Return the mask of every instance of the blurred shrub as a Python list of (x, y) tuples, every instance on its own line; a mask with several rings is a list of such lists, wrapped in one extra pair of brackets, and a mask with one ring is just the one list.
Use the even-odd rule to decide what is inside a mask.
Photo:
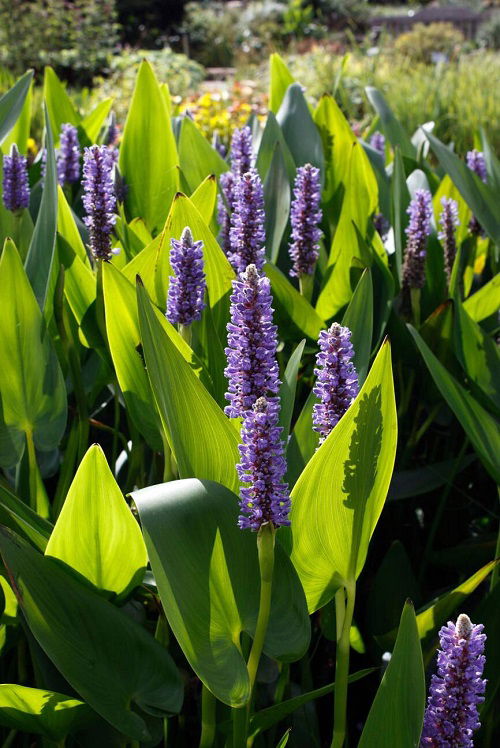
[[(364, 90), (367, 85), (375, 86), (383, 92), (394, 112), (406, 129), (412, 132), (423, 122), (432, 120), (436, 122), (436, 135), (446, 142), (455, 142), (456, 150), (463, 152), (473, 146), (474, 133), (483, 125), (496, 150), (500, 152), (500, 110), (497, 92), (500, 88), (500, 54), (482, 52), (463, 55), (456, 61), (437, 65), (418, 63), (400, 55), (380, 53), (374, 57), (358, 54), (351, 54), (345, 62), (343, 75), (336, 92), (336, 98), (350, 120), (370, 121), (374, 113), (366, 98)], [(292, 74), (306, 87), (308, 96), (315, 100), (325, 92), (332, 93), (336, 76), (343, 61), (318, 45), (307, 55), (288, 58)]]
[(401, 35), (395, 40), (394, 47), (396, 52), (407, 57), (413, 61), (427, 63), (436, 62), (440, 58), (453, 59), (459, 54), (465, 40), (461, 31), (449, 23), (434, 23), (427, 25), (416, 23), (412, 30)]
[(500, 50), (500, 10), (492, 14), (489, 20), (480, 26), (477, 39), (480, 44), (485, 47), (494, 50)]
[(364, 28), (368, 20), (370, 13), (368, 6), (367, 0), (319, 0), (318, 4), (319, 13), (323, 20), (329, 27), (340, 28), (348, 26), (354, 29)]
[(234, 48), (237, 36), (237, 21), (238, 13), (233, 9), (229, 9), (221, 2), (200, 3), (196, 2), (190, 2), (185, 7), (183, 30), (189, 34), (190, 53), (197, 61), (206, 66), (213, 67), (227, 67), (232, 65)]
[(116, 46), (118, 30), (114, 0), (73, 0), (72, 4), (64, 0), (0, 0), (0, 62), (17, 76), (30, 66), (39, 71), (46, 65), (52, 65), (60, 76), (73, 83), (89, 83), (95, 74), (105, 69), (111, 53)]
[(110, 61), (108, 78), (95, 78), (91, 98), (93, 107), (105, 97), (110, 96), (115, 99), (113, 107), (119, 121), (123, 123), (126, 116), (132, 95), (139, 64), (144, 58), (150, 62), (154, 69), (159, 81), (168, 83), (172, 95), (186, 96), (197, 88), (204, 79), (204, 70), (202, 66), (182, 54), (174, 53), (169, 47), (161, 50), (125, 50), (119, 55), (113, 56)]

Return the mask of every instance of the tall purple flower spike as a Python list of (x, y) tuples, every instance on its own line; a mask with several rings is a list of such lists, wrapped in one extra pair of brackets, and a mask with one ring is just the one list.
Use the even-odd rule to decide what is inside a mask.
[(441, 197), (442, 210), (440, 215), (439, 222), (441, 229), (438, 234), (438, 237), (443, 244), (444, 252), (444, 260), (445, 270), (449, 281), (450, 279), (457, 248), (456, 243), (456, 229), (459, 225), (458, 206), (457, 202), (451, 198)]
[(318, 226), (322, 217), (322, 212), (320, 208), (321, 193), (319, 169), (310, 164), (298, 168), (294, 186), (294, 198), (292, 202), (290, 215), (292, 228), (292, 241), (289, 246), (289, 251), (293, 264), (290, 274), (291, 276), (312, 275), (319, 255), (319, 243), (322, 233)]
[(432, 675), (422, 735), (420, 743), (421, 748), (473, 748), (473, 734), (480, 726), (477, 707), (484, 699), (486, 680), (482, 679), (485, 658), (483, 653), (486, 636), (482, 632), (483, 624), (473, 625), (467, 615), (461, 614), (457, 620), (456, 625), (450, 621), (439, 632), (441, 648), (438, 652), (437, 674)]
[[(479, 177), (483, 183), (487, 183), (487, 172), (485, 160), (483, 152), (473, 149), (475, 150), (468, 151), (466, 155), (466, 161), (468, 168), (472, 170)], [(474, 235), (484, 235), (484, 232), (477, 218), (473, 215), (470, 220), (468, 226), (470, 232)]]
[(253, 161), (252, 142), (252, 135), (249, 126), (234, 130), (231, 143), (230, 158), (231, 171), (223, 173), (220, 178), (220, 187), (222, 194), (218, 198), (218, 220), (220, 227), (220, 240), (223, 250), (227, 255), (231, 250), (230, 230), (231, 224), (231, 215), (235, 206), (235, 186), (238, 179), (251, 169)]
[(203, 241), (194, 241), (190, 228), (186, 227), (183, 231), (180, 240), (171, 239), (170, 264), (175, 273), (175, 277), (170, 277), (167, 302), (167, 309), (166, 316), (170, 323), (186, 326), (199, 319), (205, 306), (204, 297), (206, 284), (203, 269)]
[(14, 143), (11, 147), (9, 155), (4, 155), (3, 160), (3, 201), (6, 209), (12, 212), (17, 212), (29, 206), (30, 192), (27, 168), (27, 159), (18, 151), (17, 147)]
[(77, 128), (67, 123), (62, 125), (60, 139), (60, 147), (57, 159), (57, 171), (59, 184), (74, 183), (78, 182), (80, 177), (80, 151)]
[(265, 260), (264, 198), (262, 182), (256, 170), (251, 169), (236, 180), (234, 192), (234, 209), (231, 217), (230, 238), (230, 250), (227, 256), (237, 274), (243, 272), (249, 264), (254, 264), (258, 271), (262, 270)]
[(259, 397), (251, 409), (245, 413), (241, 431), (242, 443), (239, 447), (241, 458), (237, 468), (238, 474), (242, 483), (249, 484), (240, 490), (240, 515), (237, 523), (241, 529), (251, 529), (257, 532), (264, 523), (271, 523), (275, 526), (289, 525), (290, 498), (287, 484), (282, 481), (286, 471), (283, 443), (280, 436), (283, 428), (278, 425), (279, 417), (279, 398), (271, 398)]
[(383, 156), (385, 157), (385, 136), (381, 133), (379, 131), (375, 131), (371, 136), (370, 141), (370, 145)]
[(272, 298), (269, 279), (259, 276), (255, 265), (249, 265), (245, 272), (240, 275), (239, 279), (233, 281), (230, 310), (231, 320), (228, 324), (228, 345), (225, 350), (227, 358), (227, 366), (224, 373), (229, 382), (226, 398), (229, 402), (224, 412), (230, 417), (244, 416), (245, 412), (251, 409), (258, 398), (270, 394), (278, 395), (280, 385), (278, 364), (276, 360), (277, 338), (277, 329), (273, 322)]
[(84, 150), (83, 182), (84, 189), (83, 204), (87, 215), (84, 221), (89, 230), (90, 248), (94, 258), (109, 261), (113, 252), (111, 248), (111, 234), (116, 218), (114, 213), (116, 206), (113, 177), (114, 158), (107, 146), (94, 145)]
[(425, 263), (427, 243), (431, 230), (432, 204), (432, 195), (427, 189), (418, 189), (407, 210), (411, 220), (405, 231), (407, 238), (405, 257), (403, 265), (402, 278), (403, 288), (408, 289), (412, 288), (416, 289), (421, 288), (425, 285)]
[(323, 443), (334, 427), (347, 410), (359, 391), (358, 376), (352, 360), (354, 352), (351, 340), (351, 330), (334, 322), (329, 329), (321, 331), (318, 340), (320, 350), (316, 357), (316, 367), (314, 371), (317, 381), (313, 389), (314, 393), (321, 401), (313, 406), (313, 429), (320, 434), (319, 444)]

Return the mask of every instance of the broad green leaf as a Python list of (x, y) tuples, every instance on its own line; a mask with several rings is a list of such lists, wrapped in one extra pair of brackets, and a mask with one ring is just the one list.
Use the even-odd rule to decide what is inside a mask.
[(29, 69), (0, 99), (0, 143), (2, 143), (16, 123), (22, 111), (26, 97), (30, 89), (33, 76), (33, 71)]
[(456, 354), (467, 376), (469, 382), (479, 390), (483, 404), (498, 415), (500, 415), (500, 355), (497, 345), (468, 314), (457, 296), (454, 305), (454, 345)]
[(490, 144), (487, 138), (484, 128), (481, 128), (481, 148), (484, 154), (488, 177), (488, 181), (493, 185), (496, 190), (500, 190), (500, 162)]
[(184, 117), (182, 121), (179, 142), (179, 153), (180, 167), (183, 175), (191, 192), (195, 190), (202, 181), (211, 174), (217, 177), (222, 173), (228, 170), (228, 165), (202, 134), (193, 121), (188, 117)]
[(296, 167), (288, 146), (285, 141), (281, 128), (272, 112), (268, 112), (267, 118), (259, 145), (256, 161), (256, 167), (263, 182), (265, 181), (270, 168), (277, 144), (279, 143), (286, 167), (289, 182), (292, 186), (296, 175)]
[(455, 475), (463, 470), (477, 459), (474, 453), (465, 456), (458, 466), (456, 458), (420, 466), (414, 469), (395, 471), (393, 475), (389, 492), (388, 500), (400, 500), (428, 493), (453, 481)]
[(217, 183), (215, 175), (210, 174), (203, 180), (192, 194), (190, 199), (199, 212), (204, 222), (209, 226), (212, 219), (216, 203), (217, 195)]
[(399, 286), (401, 278), (401, 271), (406, 240), (406, 235), (405, 230), (408, 224), (409, 219), (407, 209), (410, 202), (410, 195), (407, 184), (403, 160), (400, 148), (396, 147), (394, 152), (393, 171), (391, 182), (391, 220), (394, 234), (395, 260), (394, 272), (397, 285)]
[[(248, 676), (239, 641), (242, 631), (254, 635), (259, 603), (259, 572), (255, 534), (239, 530), (237, 524), (238, 498), (218, 483), (190, 479), (171, 482), (133, 492), (132, 497), (137, 504), (152, 567), (168, 621), (191, 666), (209, 689), (222, 701), (233, 706), (242, 706), (250, 697)], [(265, 654), (289, 662), (300, 658), (309, 645), (310, 627), (304, 595), (293, 567), (281, 548), (277, 544), (272, 591), (271, 614), (264, 647)]]
[(430, 141), (431, 147), (443, 168), (447, 172), (484, 229), (490, 237), (496, 244), (500, 244), (500, 220), (498, 216), (498, 198), (492, 188), (488, 185), (483, 183), (479, 177), (455, 154), (432, 134), (426, 133), (427, 137)]
[(342, 325), (348, 327), (351, 331), (351, 340), (354, 350), (353, 362), (357, 371), (359, 384), (363, 383), (367, 374), (371, 353), (373, 329), (373, 293), (371, 273), (367, 267), (358, 282), (351, 300), (342, 320)]
[(99, 103), (90, 113), (81, 120), (80, 126), (84, 131), (90, 145), (94, 144), (98, 141), (98, 137), (109, 114), (113, 100), (112, 98), (107, 98)]
[(384, 133), (394, 148), (399, 147), (403, 155), (413, 159), (416, 154), (416, 150), (410, 138), (399, 121), (394, 115), (382, 94), (375, 88), (370, 86), (365, 88), (368, 99), (379, 116), (382, 129)]
[(287, 444), (294, 407), (298, 372), (301, 363), (301, 359), (306, 341), (304, 338), (297, 346), (290, 357), (286, 368), (284, 374), (279, 393), (281, 406), (280, 411), (280, 426), (283, 428), (282, 437)]
[(432, 352), (419, 334), (412, 326), (407, 325), (438, 389), (452, 411), (458, 419), (484, 465), (495, 481), (500, 482), (500, 434), (497, 422), (447, 371)]
[(480, 322), (496, 312), (500, 306), (500, 273), (499, 273), (473, 294), (466, 299), (463, 306), (468, 315), (476, 322)]
[[(122, 271), (124, 275), (131, 283), (135, 283), (136, 277), (140, 276), (148, 293), (158, 307), (166, 309), (167, 295), (167, 287), (165, 282), (160, 289), (160, 282), (156, 283), (157, 267), (159, 261), (159, 257), (165, 254), (166, 258), (162, 263), (167, 267), (162, 272), (166, 274), (170, 274), (169, 254), (169, 247), (168, 240), (165, 229), (143, 249), (124, 267)], [(158, 285), (158, 294), (156, 287)]]
[(53, 526), (45, 519), (41, 517), (31, 509), (28, 505), (0, 483), (0, 516), (1, 524), (7, 526), (26, 537), (40, 550), (44, 551)]
[(23, 733), (32, 733), (41, 735), (49, 740), (61, 741), (68, 735), (95, 720), (96, 715), (88, 706), (81, 701), (55, 692), (42, 689), (31, 688), (15, 684), (1, 684), (0, 689), (0, 724)]
[[(335, 683), (332, 683), (319, 688), (299, 695), (281, 702), (255, 713), (250, 720), (249, 733), (253, 736), (267, 729), (280, 722), (295, 711), (310, 702), (320, 698), (334, 691)], [(378, 670), (375, 666), (361, 670), (350, 675), (347, 680), (349, 684), (356, 682)]]
[(2, 362), (0, 369), (0, 464), (6, 468), (17, 463), (23, 453), (25, 433), (33, 433), (36, 447), (42, 451), (49, 451), (57, 447), (65, 429), (67, 412), (66, 391), (63, 376), (40, 310), (13, 242), (7, 240), (0, 261), (0, 296), (4, 309), (0, 317), (0, 347)]
[(269, 108), (276, 115), (279, 110), (288, 87), (295, 82), (284, 61), (278, 53), (272, 53), (269, 60), (270, 72), (269, 95)]
[(33, 88), (33, 83), (31, 82), (28, 89), (21, 111), (15, 124), (10, 132), (1, 143), (3, 153), (9, 153), (12, 143), (16, 144), (20, 152), (26, 155), (28, 146), (28, 141), (30, 133), (32, 110)]
[(280, 144), (277, 141), (271, 163), (264, 184), (264, 199), (265, 209), (266, 255), (271, 262), (276, 264), (282, 239), (288, 223), (291, 198), (289, 180), (286, 165)]
[(169, 438), (178, 466), (180, 478), (192, 477), (214, 480), (236, 491), (239, 483), (235, 467), (239, 461), (238, 440), (237, 432), (174, 345), (158, 320), (144, 287), (137, 285), (140, 329), (146, 366), (152, 389), (164, 429)]
[(26, 272), (40, 307), (44, 311), (47, 303), (55, 252), (58, 210), (56, 165), (52, 133), (47, 110), (45, 109), (46, 146), (47, 154), (45, 182), (38, 214), (34, 230), (25, 263)]
[(44, 83), (43, 90), (44, 98), (48, 111), (50, 122), (55, 142), (59, 142), (59, 136), (62, 124), (69, 123), (75, 126), (79, 125), (81, 120), (80, 116), (74, 107), (64, 85), (63, 85), (52, 67), (47, 66), (44, 71)]
[(294, 83), (288, 87), (276, 117), (281, 128), (286, 142), (294, 159), (296, 166), (300, 166), (309, 163), (319, 168), (322, 175), (324, 171), (324, 163), (323, 146), (319, 132), (313, 120), (303, 93), (300, 84)]
[(314, 120), (319, 130), (325, 156), (325, 171), (323, 195), (323, 200), (326, 204), (332, 199), (342, 185), (346, 185), (349, 180), (349, 172), (352, 155), (352, 149), (357, 139), (344, 115), (333, 97), (329, 95), (322, 95), (314, 114)]
[(52, 662), (80, 697), (116, 728), (132, 739), (141, 741), (150, 739), (141, 711), (161, 718), (178, 712), (182, 702), (182, 687), (178, 672), (167, 651), (138, 624), (106, 600), (77, 580), (56, 561), (41, 554), (5, 528), (0, 528), (0, 550), (26, 621), (33, 635)]
[(101, 447), (96, 444), (89, 448), (76, 473), (45, 550), (45, 555), (59, 560), (79, 573), (100, 591), (114, 594), (119, 598), (123, 598), (142, 581), (147, 563), (146, 551), (139, 526), (126, 503), (109, 467)]
[(409, 558), (404, 546), (399, 540), (395, 540), (390, 546), (381, 563), (371, 583), (366, 604), (366, 624), (371, 635), (377, 635), (393, 629), (396, 631), (400, 617), (402, 607), (407, 599), (411, 599), (418, 605), (420, 597), (418, 586)]
[(377, 356), (359, 395), (325, 441), (307, 464), (292, 491), (291, 527), (283, 542), (290, 547), (292, 560), (299, 574), (307, 597), (309, 610), (313, 612), (330, 601), (339, 585), (352, 585), (363, 568), (370, 539), (383, 508), (393, 469), (397, 439), (397, 422), (389, 343), (385, 342)]
[(280, 336), (295, 339), (295, 330), (289, 326), (291, 321), (300, 334), (304, 334), (309, 338), (316, 341), (318, 337), (320, 330), (324, 328), (325, 324), (306, 299), (298, 291), (278, 268), (270, 263), (266, 263), (264, 271), (271, 283), (273, 298), (273, 304), (276, 312), (276, 316), (280, 329)]
[(87, 264), (73, 250), (62, 235), (58, 235), (57, 244), (58, 258), (64, 268), (64, 290), (66, 298), (73, 314), (80, 328), (79, 332), (80, 342), (88, 348), (103, 349), (104, 343), (97, 320), (96, 311), (96, 276)]
[(176, 145), (165, 101), (149, 61), (143, 60), (138, 71), (135, 89), (125, 125), (120, 148), (119, 166), (128, 188), (125, 204), (128, 218), (142, 217), (151, 232), (162, 228), (168, 213), (171, 202), (178, 188), (178, 168), (179, 163)]
[(285, 747), (288, 743), (289, 738), (290, 736), (291, 728), (289, 728), (282, 737), (279, 741), (276, 747), (277, 748), (285, 748)]
[(88, 256), (81, 236), (76, 224), (74, 215), (68, 203), (62, 187), (58, 185), (57, 190), (58, 194), (57, 207), (57, 233), (64, 238), (73, 251), (80, 259), (83, 262), (89, 266)]
[(393, 653), (368, 715), (359, 744), (359, 748), (385, 748), (389, 745), (411, 748), (418, 748), (422, 729), (425, 706), (425, 678), (422, 655), (414, 611), (412, 603), (408, 601), (404, 607)]

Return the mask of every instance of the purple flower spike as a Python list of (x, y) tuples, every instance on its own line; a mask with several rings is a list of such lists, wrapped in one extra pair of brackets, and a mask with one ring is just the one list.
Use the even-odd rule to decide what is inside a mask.
[(74, 183), (78, 182), (80, 177), (80, 151), (77, 128), (67, 123), (62, 125), (60, 139), (60, 147), (57, 159), (57, 171), (59, 184)]
[(218, 212), (217, 217), (220, 228), (220, 244), (226, 255), (230, 252), (230, 238), (231, 216), (234, 206), (234, 193), (235, 175), (230, 171), (223, 173), (220, 177), (220, 189), (223, 194), (218, 196)]
[(238, 280), (234, 280), (230, 308), (231, 320), (228, 324), (228, 345), (225, 351), (228, 363), (224, 373), (229, 382), (226, 398), (230, 403), (224, 410), (229, 417), (243, 416), (255, 403), (257, 399), (270, 393), (277, 395), (280, 386), (279, 371), (276, 359), (277, 339), (277, 327), (272, 323), (273, 313), (269, 279), (259, 276), (255, 265), (249, 265), (245, 272), (241, 274)]
[(290, 506), (288, 485), (282, 481), (286, 471), (286, 464), (281, 437), (282, 427), (278, 426), (279, 414), (279, 399), (260, 397), (255, 403), (252, 409), (246, 412), (241, 431), (242, 443), (239, 447), (241, 459), (237, 469), (241, 482), (249, 485), (241, 488), (240, 515), (237, 523), (241, 529), (251, 529), (257, 532), (264, 523), (272, 523), (276, 527), (290, 524), (288, 517)]
[(456, 253), (456, 240), (455, 231), (459, 224), (458, 209), (458, 205), (456, 201), (450, 198), (442, 197), (441, 200), (442, 209), (439, 220), (441, 229), (438, 234), (438, 238), (442, 241), (444, 249), (444, 261), (446, 273), (449, 281), (450, 279), (453, 265)]
[(264, 199), (262, 182), (256, 170), (252, 169), (244, 174), (236, 180), (234, 191), (234, 209), (231, 217), (230, 238), (230, 250), (227, 257), (237, 273), (244, 272), (248, 265), (253, 264), (261, 271), (265, 261)]
[(3, 201), (6, 209), (12, 212), (17, 212), (29, 206), (30, 192), (28, 180), (27, 163), (27, 158), (20, 154), (15, 144), (13, 144), (9, 155), (4, 155), (3, 160)]
[[(467, 166), (480, 178), (483, 183), (487, 183), (487, 174), (486, 165), (483, 152), (475, 150), (467, 151), (466, 158)], [(474, 235), (484, 236), (484, 232), (476, 216), (472, 215), (468, 225), (469, 231)]]
[(468, 151), (466, 155), (466, 160), (468, 168), (475, 172), (479, 176), (483, 183), (487, 183), (487, 172), (485, 160), (483, 152), (473, 149), (475, 150)]
[(232, 137), (230, 155), (231, 170), (235, 176), (239, 177), (250, 170), (253, 164), (252, 141), (252, 135), (250, 127), (246, 126), (235, 130)]
[(186, 227), (183, 231), (180, 240), (171, 239), (170, 263), (176, 275), (170, 278), (167, 303), (167, 318), (171, 323), (186, 326), (199, 319), (205, 306), (204, 297), (206, 284), (203, 269), (203, 241), (194, 241), (190, 228)]
[(291, 206), (292, 241), (289, 247), (289, 252), (294, 265), (290, 272), (290, 276), (312, 275), (319, 255), (319, 241), (323, 232), (317, 227), (322, 217), (320, 206), (321, 194), (319, 169), (309, 164), (298, 168), (294, 186), (294, 199)]
[(113, 177), (114, 160), (111, 151), (105, 146), (94, 145), (84, 150), (83, 183), (84, 189), (83, 204), (87, 214), (84, 221), (89, 230), (90, 242), (90, 248), (95, 259), (109, 261), (112, 253), (111, 244), (111, 234), (116, 218), (114, 213), (116, 206), (116, 199), (114, 190)]
[(385, 158), (385, 136), (381, 133), (379, 131), (375, 131), (371, 136), (370, 140), (370, 144), (372, 148), (373, 148), (377, 151)]
[(432, 195), (428, 190), (418, 189), (407, 210), (411, 220), (405, 231), (407, 238), (406, 251), (403, 266), (403, 287), (407, 289), (414, 288), (422, 288), (425, 284), (425, 264), (427, 241), (431, 231), (432, 203)]
[(439, 632), (441, 648), (438, 652), (437, 673), (432, 675), (420, 746), (424, 748), (473, 748), (472, 734), (480, 727), (477, 705), (484, 701), (485, 681), (482, 676), (485, 660), (483, 652), (486, 638), (482, 624), (473, 625), (467, 615), (461, 614), (457, 620), (456, 625), (450, 621)]
[(323, 443), (334, 427), (347, 410), (359, 391), (358, 376), (352, 360), (354, 353), (352, 343), (350, 342), (351, 332), (348, 327), (343, 327), (337, 323), (333, 323), (327, 331), (321, 330), (318, 341), (320, 349), (316, 357), (316, 367), (314, 371), (318, 381), (312, 391), (321, 401), (313, 406), (313, 429), (320, 434), (319, 444)]

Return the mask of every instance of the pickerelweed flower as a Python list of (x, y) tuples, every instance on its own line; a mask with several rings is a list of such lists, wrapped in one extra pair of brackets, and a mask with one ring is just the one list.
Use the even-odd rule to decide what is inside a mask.
[(262, 182), (256, 170), (251, 169), (236, 180), (234, 191), (234, 206), (231, 218), (230, 237), (230, 249), (227, 255), (230, 262), (237, 273), (243, 272), (252, 263), (261, 271), (265, 261), (264, 199)]
[(236, 468), (241, 481), (247, 485), (240, 489), (240, 515), (237, 523), (241, 529), (251, 529), (257, 532), (264, 523), (271, 523), (276, 527), (290, 524), (288, 517), (290, 506), (288, 485), (282, 481), (286, 471), (286, 464), (281, 436), (282, 427), (278, 426), (279, 416), (279, 398), (271, 398), (259, 397), (251, 409), (245, 413), (241, 433), (242, 443), (239, 447), (241, 459)]
[(438, 238), (442, 241), (444, 250), (444, 260), (445, 270), (449, 281), (450, 279), (457, 248), (456, 243), (456, 229), (459, 225), (458, 206), (457, 202), (451, 198), (441, 197), (442, 210), (440, 215), (439, 222), (441, 229), (438, 234)]
[(230, 417), (244, 416), (245, 412), (251, 409), (258, 398), (270, 394), (277, 395), (280, 385), (278, 364), (276, 359), (277, 339), (277, 327), (273, 323), (272, 299), (269, 280), (259, 275), (255, 265), (249, 265), (233, 284), (230, 307), (231, 320), (228, 324), (228, 344), (225, 350), (227, 358), (227, 366), (224, 373), (229, 383), (226, 398), (229, 402), (224, 411)]
[(385, 136), (381, 133), (379, 131), (375, 131), (370, 138), (370, 145), (383, 156), (385, 157)]
[(84, 190), (83, 202), (86, 214), (84, 221), (89, 230), (90, 248), (95, 259), (109, 261), (112, 253), (111, 244), (111, 234), (116, 218), (115, 214), (116, 202), (113, 180), (113, 173), (114, 161), (110, 149), (106, 146), (94, 145), (84, 150), (83, 182)]
[(249, 126), (234, 130), (231, 143), (230, 158), (231, 171), (222, 174), (219, 181), (222, 194), (218, 198), (218, 220), (220, 228), (220, 244), (227, 256), (231, 250), (230, 230), (231, 226), (231, 216), (234, 210), (236, 197), (235, 192), (235, 186), (238, 179), (251, 169), (253, 157), (252, 150), (252, 136)]
[(318, 342), (320, 349), (316, 357), (316, 367), (314, 371), (317, 381), (313, 389), (314, 393), (321, 401), (313, 406), (313, 429), (320, 434), (319, 444), (323, 443), (334, 427), (347, 410), (359, 391), (358, 376), (352, 360), (354, 352), (351, 340), (351, 330), (334, 322), (329, 329), (320, 331)]
[[(483, 183), (487, 183), (487, 172), (485, 160), (483, 152), (473, 149), (475, 150), (468, 151), (466, 155), (466, 161), (468, 168), (472, 170), (479, 177)], [(468, 225), (469, 231), (474, 235), (484, 235), (484, 232), (478, 220), (475, 215), (472, 215)]]
[(410, 221), (405, 231), (407, 239), (402, 275), (403, 288), (410, 289), (422, 288), (425, 284), (425, 263), (427, 242), (431, 231), (432, 203), (432, 195), (427, 189), (417, 189), (406, 212), (410, 215)]
[(64, 185), (78, 182), (80, 177), (80, 151), (77, 128), (67, 123), (62, 125), (60, 137), (60, 147), (57, 158), (57, 172), (59, 184)]
[(450, 621), (439, 632), (441, 650), (438, 650), (437, 673), (432, 675), (420, 744), (421, 748), (473, 748), (472, 734), (480, 726), (477, 706), (483, 701), (486, 682), (482, 677), (485, 660), (483, 652), (486, 638), (482, 624), (473, 625), (467, 615), (461, 614), (457, 620), (456, 625)]
[(29, 206), (30, 192), (27, 168), (27, 159), (23, 155), (19, 153), (17, 146), (13, 144), (8, 155), (4, 155), (3, 160), (3, 201), (6, 209), (13, 212), (17, 212)]
[(204, 297), (206, 284), (203, 269), (203, 241), (194, 241), (190, 228), (186, 227), (183, 231), (180, 240), (171, 239), (170, 264), (175, 273), (175, 277), (170, 277), (169, 284), (166, 316), (170, 323), (186, 326), (199, 319), (205, 306)]
[(293, 266), (290, 272), (290, 276), (312, 275), (319, 255), (319, 243), (322, 233), (318, 225), (322, 217), (322, 212), (320, 208), (321, 193), (319, 169), (309, 163), (297, 169), (294, 187), (294, 198), (292, 202), (290, 215), (292, 230), (292, 241), (289, 246), (289, 251)]

